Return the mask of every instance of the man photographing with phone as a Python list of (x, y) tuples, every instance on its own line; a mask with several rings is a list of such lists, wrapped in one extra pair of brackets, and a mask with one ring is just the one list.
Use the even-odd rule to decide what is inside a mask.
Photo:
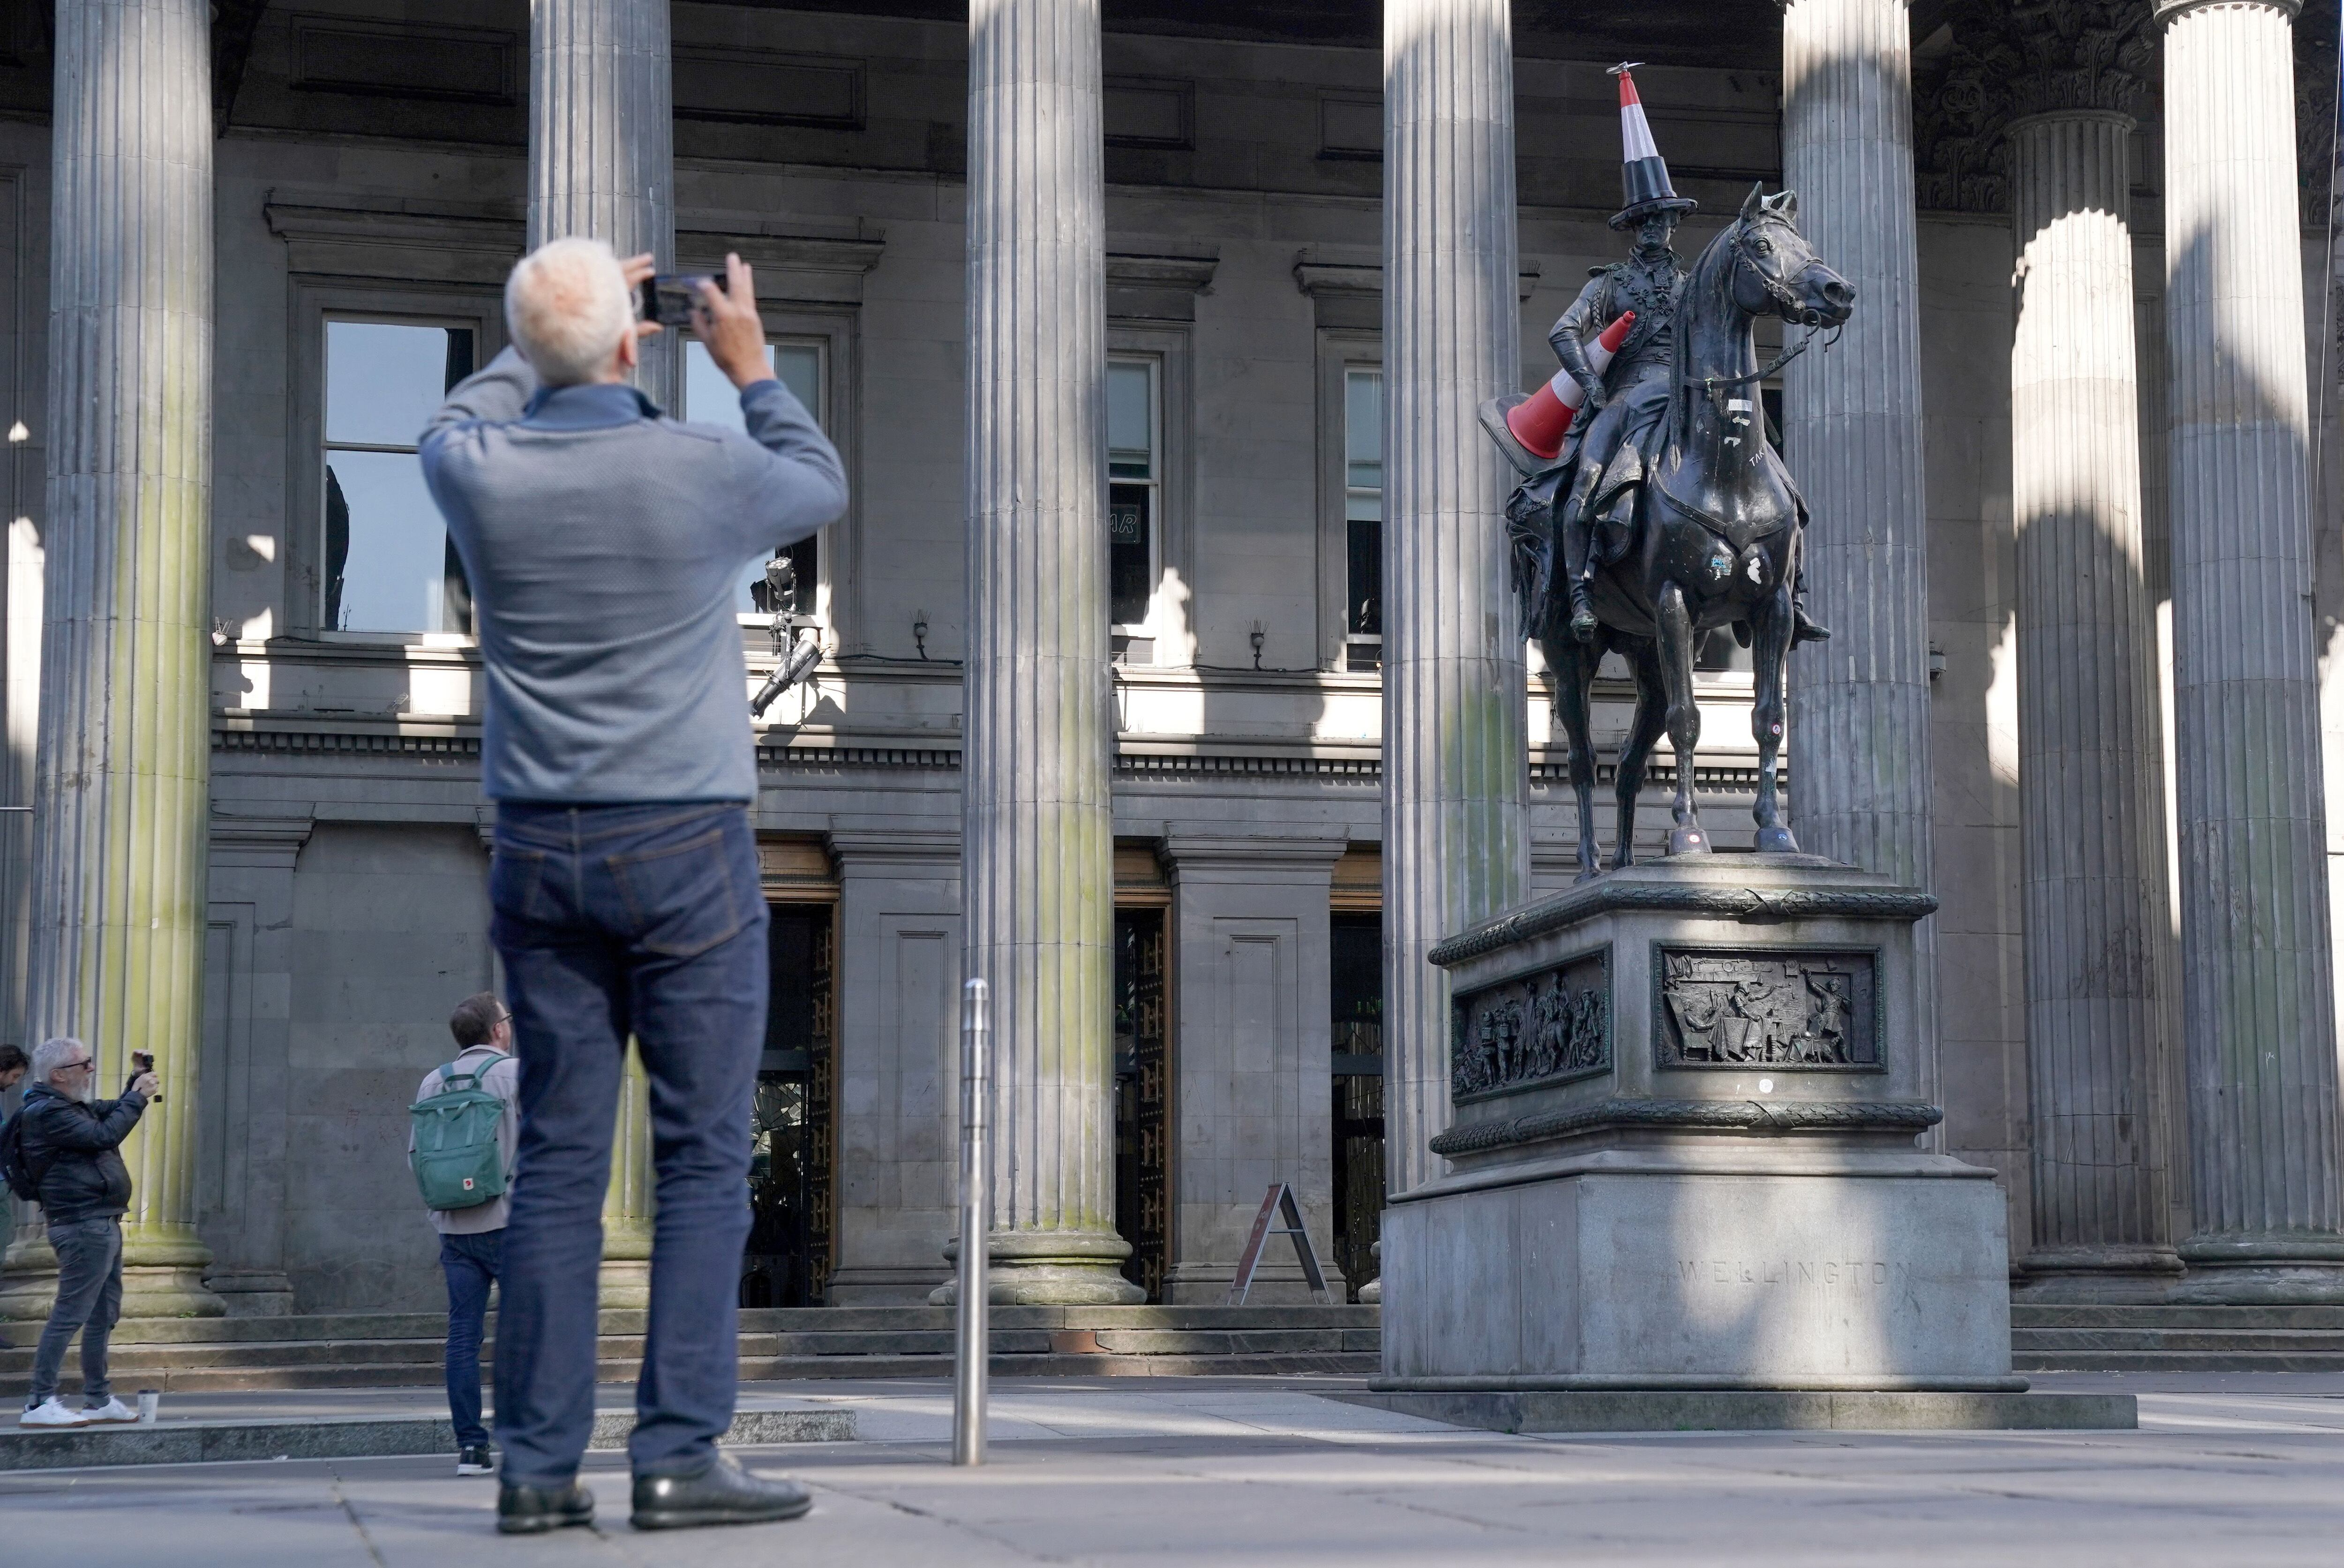
[(629, 385), (640, 339), (662, 326), (635, 318), (652, 258), (616, 259), (606, 245), (578, 238), (552, 241), (518, 264), (505, 295), (514, 347), (452, 391), (419, 442), (423, 470), (473, 587), (487, 685), (482, 782), (497, 810), (489, 890), (520, 1069), (518, 1153), (501, 1249), (495, 1367), (500, 1530), (519, 1534), (592, 1522), (593, 1497), (575, 1479), (592, 1427), (601, 1225), (622, 1068), (631, 1035), (649, 1080), (657, 1200), (648, 1333), (631, 1442), (635, 1525), (655, 1528), (796, 1517), (811, 1504), (803, 1488), (748, 1474), (715, 1446), (734, 1415), (739, 1259), (747, 1231), (751, 1108), (767, 1006), (767, 920), (749, 810), (758, 790), (742, 641), (732, 602), (743, 570), (837, 519), (847, 497), (837, 452), (768, 367), (751, 268), (729, 256), (723, 289), (702, 282), (690, 326), (740, 393), (745, 432), (672, 420)]
[[(34, 1050), (22, 1112), (11, 1133), (21, 1140), (21, 1160), (36, 1191), (58, 1263), (57, 1297), (35, 1351), (30, 1391), (19, 1424), (33, 1428), (135, 1421), (137, 1414), (111, 1395), (108, 1370), (109, 1334), (119, 1316), (122, 1290), (122, 1219), (131, 1198), (132, 1180), (118, 1148), (150, 1104), (161, 1098), (151, 1055), (134, 1052), (135, 1075), (118, 1099), (95, 1099), (95, 1056), (82, 1041), (67, 1037), (48, 1039)], [(77, 1330), (82, 1336), (83, 1410), (73, 1410), (57, 1396), (66, 1350)]]

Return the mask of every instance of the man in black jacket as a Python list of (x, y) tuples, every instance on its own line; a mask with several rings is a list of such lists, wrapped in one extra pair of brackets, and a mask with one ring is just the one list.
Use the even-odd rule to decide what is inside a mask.
[[(118, 1148), (159, 1090), (153, 1072), (139, 1072), (118, 1100), (96, 1101), (90, 1097), (96, 1064), (91, 1050), (77, 1039), (55, 1037), (35, 1047), (22, 1114), (25, 1159), (39, 1183), (40, 1201), (59, 1267), (57, 1298), (35, 1352), (30, 1394), (19, 1424), (35, 1428), (136, 1421), (136, 1413), (111, 1394), (107, 1371), (108, 1339), (119, 1313), (122, 1290), (122, 1221), (133, 1187)], [(71, 1410), (56, 1396), (66, 1349), (76, 1331), (83, 1333), (84, 1410)]]

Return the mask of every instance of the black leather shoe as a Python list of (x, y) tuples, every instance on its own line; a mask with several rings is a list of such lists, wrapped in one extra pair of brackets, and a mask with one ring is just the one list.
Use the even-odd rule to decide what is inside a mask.
[(596, 1503), (592, 1493), (574, 1479), (561, 1487), (538, 1487), (504, 1483), (500, 1488), (497, 1530), (504, 1533), (539, 1533), (572, 1526), (591, 1526)]
[(638, 1529), (646, 1530), (790, 1520), (803, 1515), (811, 1508), (812, 1495), (793, 1482), (752, 1476), (728, 1455), (720, 1453), (707, 1468), (689, 1476), (636, 1475), (633, 1484), (631, 1524)]

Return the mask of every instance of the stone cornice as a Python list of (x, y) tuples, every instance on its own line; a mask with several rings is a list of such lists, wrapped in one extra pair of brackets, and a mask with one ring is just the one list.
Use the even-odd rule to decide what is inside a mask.
[[(1620, 911), (1662, 912), (1753, 925), (1772, 925), (1795, 920), (1842, 918), (1918, 920), (1935, 911), (1939, 903), (1933, 895), (1914, 888), (1829, 886), (1804, 888), (1760, 888), (1724, 884), (1673, 884), (1600, 877), (1594, 881), (1506, 915), (1435, 946), (1427, 956), (1435, 965), (1447, 968), (1598, 915)], [(1814, 865), (1830, 864), (1801, 856)]]
[(1702, 1131), (1763, 1136), (1877, 1132), (1916, 1133), (1937, 1124), (1945, 1115), (1939, 1107), (1911, 1102), (1819, 1100), (1608, 1099), (1579, 1107), (1451, 1128), (1430, 1139), (1432, 1152), (1450, 1158), (1596, 1133), (1642, 1129)]

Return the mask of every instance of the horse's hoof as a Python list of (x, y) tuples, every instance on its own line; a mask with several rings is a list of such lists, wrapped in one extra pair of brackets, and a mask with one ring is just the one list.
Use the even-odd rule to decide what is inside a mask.
[(1574, 879), (1574, 885), (1582, 885), (1597, 880), (1603, 874), (1599, 868), (1582, 868)]
[(1794, 837), (1787, 827), (1778, 825), (1758, 829), (1755, 835), (1753, 847), (1756, 853), (1794, 855), (1800, 852)]
[(1670, 856), (1711, 853), (1712, 846), (1706, 833), (1697, 825), (1680, 825), (1672, 829), (1668, 836), (1666, 852)]

